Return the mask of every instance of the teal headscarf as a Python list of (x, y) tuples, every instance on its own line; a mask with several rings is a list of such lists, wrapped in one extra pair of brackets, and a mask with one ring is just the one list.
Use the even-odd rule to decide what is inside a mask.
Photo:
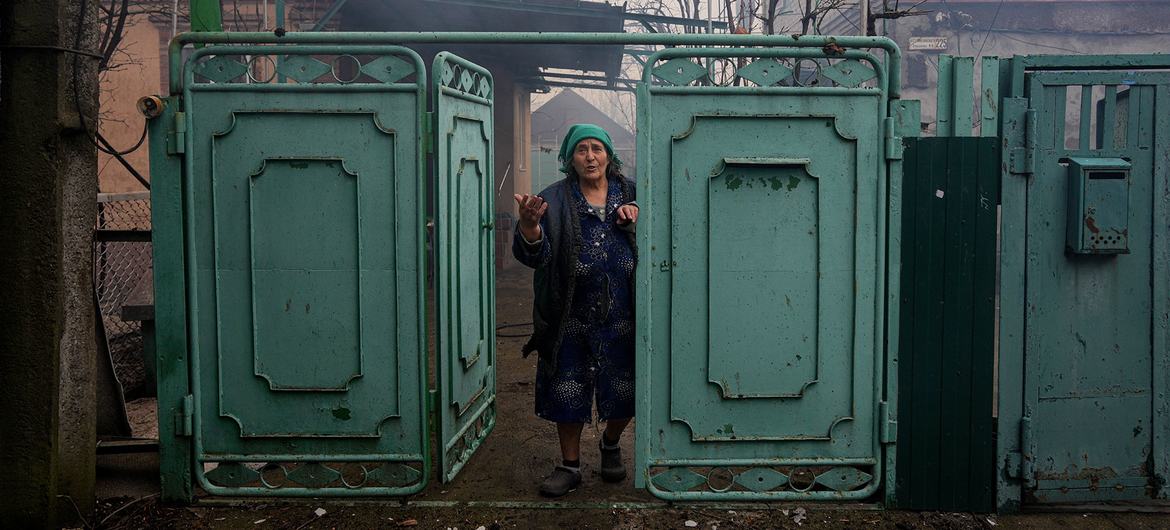
[(560, 149), (558, 158), (562, 165), (560, 169), (562, 173), (569, 174), (572, 168), (572, 154), (577, 144), (582, 140), (590, 138), (599, 140), (605, 146), (609, 159), (609, 164), (620, 170), (622, 163), (615, 154), (610, 136), (604, 129), (597, 125), (581, 123), (572, 125), (563, 139)]

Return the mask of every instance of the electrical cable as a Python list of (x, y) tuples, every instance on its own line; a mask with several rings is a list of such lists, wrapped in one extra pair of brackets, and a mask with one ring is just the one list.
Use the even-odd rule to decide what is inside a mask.
[[(133, 152), (140, 148), (146, 138), (148, 125), (145, 119), (140, 137), (136, 143), (129, 149), (122, 151), (117, 150), (101, 134), (95, 127), (92, 137), (86, 122), (80, 99), (80, 85), (78, 69), (79, 61), (75, 55), (72, 64), (72, 77), (74, 106), (82, 129), (86, 137), (94, 147), (100, 151), (116, 158), (146, 190), (150, 190), (150, 183), (122, 156)], [(86, 9), (88, 0), (81, 0), (79, 7), (77, 28), (73, 50), (80, 50)]]
[(997, 20), (1004, 3), (1004, 0), (1000, 0), (992, 20), (988, 27), (980, 47), (976, 55), (975, 62), (979, 59), (991, 33)]

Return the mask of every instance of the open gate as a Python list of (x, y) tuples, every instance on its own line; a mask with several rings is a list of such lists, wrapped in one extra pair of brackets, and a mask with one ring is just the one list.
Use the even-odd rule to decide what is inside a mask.
[[(637, 484), (666, 499), (864, 499), (875, 495), (886, 478), (885, 462), (894, 441), (894, 391), (885, 385), (888, 362), (885, 339), (887, 202), (890, 167), (901, 155), (901, 141), (896, 137), (886, 65), (867, 50), (749, 48), (664, 50), (649, 57), (638, 93), (638, 178), (644, 212), (639, 221), (638, 308), (638, 377)], [(710, 59), (716, 69), (735, 64), (734, 75), (714, 76), (700, 63)]]
[[(897, 101), (898, 50), (888, 39), (720, 35), (526, 34), (288, 34), (275, 45), (272, 34), (181, 35), (171, 46), (171, 94), (151, 124), (161, 466), (165, 499), (190, 500), (195, 484), (209, 495), (300, 496), (405, 495), (422, 490), (431, 475), (431, 427), (438, 436), (440, 480), (451, 481), (488, 435), (495, 422), (492, 76), (486, 70), (447, 52), (436, 56), (429, 77), (418, 54), (391, 42), (619, 43), (736, 45), (748, 48), (668, 49), (651, 56), (639, 94), (639, 172), (645, 213), (639, 227), (639, 418), (635, 482), (668, 499), (869, 499), (892, 475), (895, 393), (886, 376), (897, 348), (886, 348), (886, 306), (896, 289), (896, 250), (887, 253), (887, 224), (896, 232), (900, 135), (917, 127), (913, 111)], [(427, 155), (434, 155), (437, 373), (429, 389), (425, 311)], [(696, 58), (740, 63), (725, 87), (697, 81), (709, 71)], [(883, 49), (882, 60), (861, 48)]]

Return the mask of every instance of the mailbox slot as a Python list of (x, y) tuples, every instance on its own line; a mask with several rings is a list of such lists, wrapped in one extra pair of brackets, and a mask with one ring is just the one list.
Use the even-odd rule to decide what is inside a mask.
[(1119, 158), (1070, 158), (1068, 166), (1068, 217), (1066, 241), (1067, 250), (1074, 254), (1128, 254), (1129, 214), (1130, 162)]

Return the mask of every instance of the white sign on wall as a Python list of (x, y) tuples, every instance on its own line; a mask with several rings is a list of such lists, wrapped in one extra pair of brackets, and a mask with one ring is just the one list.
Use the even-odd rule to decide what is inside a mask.
[(948, 50), (948, 38), (939, 36), (930, 36), (928, 37), (910, 37), (908, 50), (913, 51), (941, 52)]

